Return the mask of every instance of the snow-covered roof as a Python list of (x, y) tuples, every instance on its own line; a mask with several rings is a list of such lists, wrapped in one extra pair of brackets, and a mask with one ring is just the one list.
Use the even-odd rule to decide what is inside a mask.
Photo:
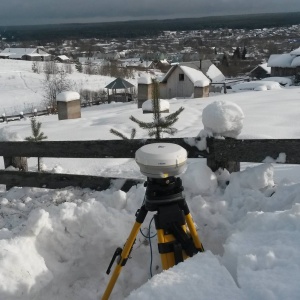
[(208, 86), (210, 84), (210, 80), (200, 71), (189, 67), (183, 66), (178, 66), (188, 77), (193, 83), (195, 86), (200, 87)]
[(60, 55), (55, 58), (58, 58), (62, 60), (69, 60), (69, 58), (65, 55)]
[(260, 64), (250, 71), (249, 73), (251, 73), (257, 69), (259, 67), (266, 71), (267, 74), (271, 74), (271, 67), (268, 67), (268, 63), (263, 63), (265, 64)]
[(206, 75), (210, 80), (211, 78), (212, 83), (218, 83), (223, 82), (225, 81), (225, 77), (219, 69), (213, 64), (209, 67), (209, 68), (207, 72), (206, 71)]
[(291, 67), (295, 68), (300, 66), (300, 56), (298, 56), (294, 58), (291, 64)]
[[(290, 53), (286, 54), (275, 54), (270, 56), (267, 66), (270, 67), (292, 68), (296, 68), (296, 67), (300, 66), (300, 48), (295, 50)], [(298, 55), (295, 53), (299, 53), (299, 56), (295, 56)]]
[(276, 67), (287, 68), (291, 68), (291, 64), (294, 57), (289, 54), (275, 54), (271, 55), (268, 61), (267, 67)]
[(290, 52), (291, 55), (298, 55), (296, 56), (300, 55), (300, 47)]
[[(37, 54), (34, 56), (45, 56), (49, 55), (44, 51), (38, 48), (7, 48), (3, 50), (0, 55), (2, 56), (4, 54), (9, 54), (9, 57), (12, 58), (16, 59), (20, 59), (25, 55), (29, 55), (33, 56), (33, 54)], [(42, 53), (38, 53), (39, 50)]]
[(31, 57), (38, 57), (45, 56), (43, 57), (47, 56), (50, 56), (50, 54), (45, 54), (33, 53), (31, 54), (25, 54), (21, 56), (25, 56), (24, 55)]
[(150, 84), (152, 83), (152, 79), (151, 76), (148, 76), (146, 75), (138, 78), (138, 83), (141, 84)]
[(184, 74), (189, 78), (196, 87), (202, 87), (207, 86), (210, 84), (210, 80), (200, 71), (190, 67), (178, 65), (173, 65), (162, 79), (161, 82), (167, 82), (168, 79), (173, 72), (177, 67), (181, 69)]
[(272, 68), (268, 67), (268, 63), (266, 63), (258, 65), (263, 69), (269, 74), (271, 73), (271, 69)]
[(79, 93), (72, 91), (66, 91), (59, 93), (56, 98), (57, 101), (66, 102), (72, 101), (75, 100), (79, 100), (80, 98), (80, 97)]

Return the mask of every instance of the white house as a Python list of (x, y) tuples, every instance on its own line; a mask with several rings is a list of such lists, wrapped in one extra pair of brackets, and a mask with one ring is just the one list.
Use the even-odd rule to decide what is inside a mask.
[(160, 83), (160, 97), (164, 99), (179, 98), (193, 98), (208, 97), (209, 93), (210, 79), (206, 76), (199, 70), (185, 66), (177, 65), (171, 66), (171, 68), (162, 79)]

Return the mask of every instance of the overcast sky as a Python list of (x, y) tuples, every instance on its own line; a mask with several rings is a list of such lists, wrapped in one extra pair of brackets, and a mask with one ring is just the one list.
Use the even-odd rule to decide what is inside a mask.
[(179, 17), (196, 17), (216, 15), (222, 15), (248, 13), (260, 13), (293, 12), (300, 11), (300, 0), (197, 0), (0, 0), (0, 25), (18, 25), (59, 23), (82, 22), (95, 22), (125, 20), (150, 19), (167, 19)]

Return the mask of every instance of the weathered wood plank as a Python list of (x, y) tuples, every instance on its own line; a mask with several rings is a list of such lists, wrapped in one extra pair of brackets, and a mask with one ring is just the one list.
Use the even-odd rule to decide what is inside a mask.
[(131, 179), (113, 178), (95, 176), (79, 175), (68, 174), (48, 173), (28, 172), (8, 171), (0, 170), (0, 184), (6, 185), (10, 187), (16, 186), (25, 187), (37, 187), (42, 188), (57, 189), (64, 188), (70, 186), (78, 187), (83, 188), (88, 188), (96, 190), (105, 190), (109, 188), (114, 184), (116, 186), (120, 189), (126, 192), (133, 186), (143, 182), (142, 180)]
[(292, 139), (288, 139), (276, 140), (272, 139), (264, 140), (239, 140), (227, 138), (225, 140), (217, 139), (213, 139), (213, 150), (210, 155), (211, 159), (218, 161), (252, 162), (262, 162), (267, 156), (271, 157), (275, 160), (278, 158), (280, 153), (285, 153), (286, 159), (284, 163), (289, 164), (300, 164), (300, 140)]
[(188, 151), (188, 158), (196, 158), (206, 156), (206, 151), (200, 151), (195, 147), (188, 145), (183, 138), (167, 138), (162, 140), (148, 139), (122, 140), (105, 140), (83, 141), (44, 141), (36, 143), (24, 141), (20, 142), (0, 142), (0, 156), (42, 157), (78, 158), (135, 158), (135, 152), (143, 145), (154, 143), (174, 143), (180, 145)]

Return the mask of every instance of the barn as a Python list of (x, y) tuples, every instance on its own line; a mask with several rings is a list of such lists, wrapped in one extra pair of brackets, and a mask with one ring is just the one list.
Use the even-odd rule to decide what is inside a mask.
[(2, 58), (6, 58), (19, 60), (40, 61), (47, 61), (51, 59), (51, 55), (46, 52), (41, 48), (39, 47), (35, 47), (37, 48), (7, 48), (3, 50), (0, 54), (1, 59)]
[(281, 54), (277, 54), (271, 55), (268, 61), (268, 67), (271, 67), (271, 76), (278, 76), (282, 77), (287, 76), (297, 76), (300, 72), (300, 48), (294, 50), (289, 53)]

